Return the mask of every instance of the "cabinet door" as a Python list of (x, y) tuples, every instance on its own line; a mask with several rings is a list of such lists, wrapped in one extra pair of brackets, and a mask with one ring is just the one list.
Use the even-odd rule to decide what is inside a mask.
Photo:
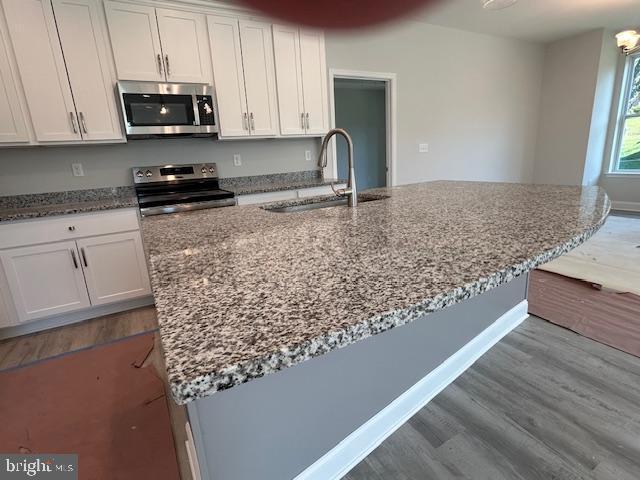
[(0, 257), (19, 320), (26, 321), (85, 308), (90, 305), (89, 299), (75, 242), (68, 241), (36, 246), (11, 249), (0, 252)]
[(327, 103), (326, 66), (324, 39), (322, 32), (300, 29), (300, 46), (305, 115), (308, 115), (307, 134), (325, 134), (328, 130), (328, 107)]
[(118, 78), (122, 80), (165, 81), (161, 47), (155, 11), (154, 7), (107, 1), (105, 7), (113, 52), (115, 59)]
[(129, 232), (125, 233), (108, 235), (77, 240), (81, 260), (92, 305), (101, 305), (147, 295), (151, 293), (144, 253), (139, 232)]
[(212, 53), (213, 74), (219, 115), (220, 131), (220, 137), (236, 137), (249, 135), (248, 116), (240, 41), (238, 20), (227, 17), (207, 16), (208, 28)]
[(277, 113), (271, 25), (264, 23), (245, 21), (240, 21), (240, 34), (246, 91), (247, 105), (250, 120), (249, 124), (252, 135), (264, 136), (277, 135)]
[(43, 142), (81, 140), (74, 103), (67, 75), (50, 2), (46, 0), (2, 0), (8, 28), (34, 129), (37, 140)]
[(116, 106), (115, 81), (110, 68), (102, 16), (98, 4), (95, 0), (52, 0), (56, 21), (79, 121), (79, 128), (84, 140), (106, 140), (123, 138)]
[(299, 135), (305, 133), (304, 120), (302, 116), (304, 111), (303, 102), (303, 91), (298, 28), (287, 26), (273, 25), (273, 31), (274, 53), (277, 91), (278, 99), (280, 134), (285, 135)]
[(205, 16), (201, 14), (177, 11), (168, 9), (156, 9), (157, 20), (160, 33), (166, 76), (168, 82), (176, 82), (211, 83), (211, 58), (207, 34), (207, 26)]
[(11, 67), (6, 40), (0, 31), (0, 143), (28, 142), (29, 139), (25, 119), (20, 104), (18, 91)]

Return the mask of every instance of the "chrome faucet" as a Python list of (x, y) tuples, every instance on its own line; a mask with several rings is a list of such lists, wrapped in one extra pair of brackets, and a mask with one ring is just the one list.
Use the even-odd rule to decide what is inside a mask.
[(348, 148), (348, 177), (346, 189), (336, 189), (333, 183), (331, 184), (331, 188), (337, 196), (348, 198), (348, 206), (353, 207), (357, 206), (357, 195), (355, 174), (353, 154), (353, 143), (351, 137), (346, 130), (340, 128), (336, 128), (329, 131), (323, 140), (318, 159), (318, 166), (321, 168), (325, 168), (327, 164), (327, 150), (329, 141), (334, 135), (339, 134), (345, 138)]

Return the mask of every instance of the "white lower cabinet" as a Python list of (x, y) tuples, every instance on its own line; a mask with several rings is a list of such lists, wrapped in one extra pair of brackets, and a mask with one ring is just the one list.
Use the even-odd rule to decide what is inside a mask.
[(8, 291), (0, 308), (0, 327), (148, 296), (152, 293), (135, 209), (119, 211), (56, 217), (51, 219), (14, 222), (0, 226), (0, 286)]
[(75, 241), (66, 241), (49, 244), (11, 249), (0, 252), (0, 258), (17, 313), (19, 321), (26, 321), (85, 308), (91, 306)]
[(138, 232), (128, 232), (124, 233), (80, 239), (77, 243), (88, 290), (92, 305), (98, 305), (135, 298), (144, 295), (150, 294), (150, 287), (141, 239)]

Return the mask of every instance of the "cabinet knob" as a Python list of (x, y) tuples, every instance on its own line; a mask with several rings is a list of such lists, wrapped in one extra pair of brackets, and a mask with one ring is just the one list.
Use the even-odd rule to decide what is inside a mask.
[(69, 225), (68, 230), (72, 232), (76, 230), (76, 227), (74, 226), (70, 226)]

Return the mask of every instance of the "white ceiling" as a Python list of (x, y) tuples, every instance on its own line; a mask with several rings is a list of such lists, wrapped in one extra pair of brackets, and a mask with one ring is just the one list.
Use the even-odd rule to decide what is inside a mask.
[(430, 23), (476, 32), (543, 42), (549, 42), (597, 28), (606, 28), (616, 31), (630, 27), (640, 27), (640, 0), (520, 0), (514, 5), (502, 10), (492, 11), (482, 9), (480, 0), (441, 0), (441, 3), (418, 14), (418, 20)]

